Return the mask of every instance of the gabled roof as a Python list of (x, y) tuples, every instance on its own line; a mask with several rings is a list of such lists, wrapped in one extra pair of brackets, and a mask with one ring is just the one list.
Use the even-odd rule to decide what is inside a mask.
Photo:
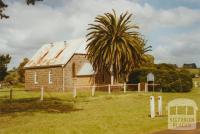
[(25, 68), (38, 67), (48, 66), (52, 66), (65, 65), (75, 53), (81, 54), (85, 54), (87, 53), (86, 48), (86, 39), (84, 38), (80, 38), (82, 39), (78, 39), (61, 42), (56, 42), (48, 44), (43, 45), (36, 53), (31, 59), (25, 66)]

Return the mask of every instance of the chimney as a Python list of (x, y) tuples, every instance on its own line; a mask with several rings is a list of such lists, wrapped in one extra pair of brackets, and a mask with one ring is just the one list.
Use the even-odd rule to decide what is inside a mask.
[(67, 42), (65, 40), (64, 43), (65, 47), (67, 44)]
[(67, 46), (67, 41), (64, 41), (64, 48), (68, 47)]
[(55, 46), (54, 45), (52, 41), (50, 44), (51, 44), (51, 47)]

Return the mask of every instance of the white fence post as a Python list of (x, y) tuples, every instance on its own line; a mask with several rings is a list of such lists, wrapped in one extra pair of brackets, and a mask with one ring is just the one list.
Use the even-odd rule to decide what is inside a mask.
[(148, 83), (145, 83), (145, 92), (148, 92)]
[(153, 118), (155, 117), (155, 105), (154, 96), (150, 96), (150, 117)]
[(93, 85), (92, 88), (92, 96), (95, 96), (95, 85)]
[(162, 116), (162, 96), (158, 96), (158, 115), (161, 116)]
[(44, 87), (42, 85), (41, 90), (41, 95), (40, 100), (43, 101), (44, 97)]
[(108, 94), (111, 94), (111, 85), (109, 83), (108, 88)]
[(199, 87), (198, 86), (198, 84), (196, 80), (194, 83), (195, 88)]
[(76, 98), (77, 94), (77, 90), (76, 86), (74, 86), (73, 91), (73, 97)]
[(123, 86), (124, 90), (124, 93), (126, 93), (126, 84), (125, 82)]
[(141, 90), (141, 83), (138, 83), (138, 92), (142, 91)]

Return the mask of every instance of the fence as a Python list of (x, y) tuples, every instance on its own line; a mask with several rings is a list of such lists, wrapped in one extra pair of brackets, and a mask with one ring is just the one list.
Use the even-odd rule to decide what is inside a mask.
[[(98, 85), (75, 85), (72, 90), (72, 93), (68, 92), (69, 93), (63, 93), (63, 96), (67, 94), (71, 94), (73, 98), (76, 98), (77, 96), (81, 96), (81, 92), (82, 93), (85, 91), (87, 95), (85, 96), (94, 96), (98, 93), (96, 92), (100, 90), (101, 94), (107, 94), (109, 95), (115, 93), (126, 93), (131, 91), (138, 92), (144, 92), (155, 91), (155, 87), (159, 86), (159, 84), (151, 84), (143, 83), (133, 84), (129, 84), (123, 83), (125, 84), (118, 84), (110, 85), (112, 84)], [(36, 97), (41, 101), (45, 100), (44, 99), (44, 94), (51, 94), (51, 92), (48, 92), (43, 86), (40, 88), (41, 89), (36, 91), (32, 90), (21, 90), (17, 89), (13, 90), (13, 88), (7, 88), (7, 90), (0, 90), (0, 99), (2, 98), (2, 94), (3, 92), (6, 93), (7, 96), (6, 96), (11, 102), (13, 99), (13, 94), (17, 92), (20, 92), (20, 94), (26, 92), (37, 92), (37, 95), (33, 94)], [(57, 97), (55, 92), (53, 92), (51, 96), (55, 96)], [(29, 97), (33, 97), (31, 93), (29, 96)], [(5, 98), (4, 96), (3, 98)]]
[[(43, 100), (44, 91), (42, 87), (41, 92), (30, 90), (23, 90), (19, 89), (7, 88), (8, 89), (4, 89), (2, 90), (1, 88), (0, 93), (0, 99), (3, 99), (1, 98), (5, 99), (9, 99), (11, 103), (13, 99), (13, 97), (16, 93), (20, 93), (21, 95), (20, 94), (21, 97), (25, 97), (26, 96), (25, 93), (32, 92), (37, 93), (37, 96), (40, 97), (40, 100)], [(34, 96), (36, 95), (30, 94), (32, 95), (29, 94), (28, 96), (32, 98), (36, 97)], [(19, 98), (19, 96), (18, 94), (17, 98)]]
[[(125, 84), (117, 84), (113, 85), (109, 84), (101, 85), (92, 85), (94, 86), (86, 85), (75, 85), (73, 89), (73, 97), (76, 98), (77, 96), (77, 92), (80, 91), (84, 91), (84, 89), (88, 91), (89, 89), (91, 92), (91, 96), (95, 96), (95, 92), (99, 90), (100, 91), (107, 91), (108, 94), (112, 94), (110, 93), (118, 91), (123, 91), (123, 93), (126, 93), (128, 91), (133, 91), (142, 92), (142, 91), (146, 92), (153, 91), (153, 92), (155, 91), (155, 87), (157, 87), (161, 85), (159, 84), (152, 84), (144, 83), (142, 86), (142, 83), (134, 84), (129, 84), (123, 83)], [(159, 89), (159, 91), (163, 91), (161, 90)], [(152, 90), (149, 90), (150, 89)]]

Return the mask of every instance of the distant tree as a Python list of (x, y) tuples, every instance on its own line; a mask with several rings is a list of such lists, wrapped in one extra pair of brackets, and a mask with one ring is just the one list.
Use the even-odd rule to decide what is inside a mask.
[[(5, 19), (9, 18), (9, 16), (5, 14), (4, 13), (5, 9), (9, 6), (6, 4), (4, 4), (6, 3), (2, 1), (4, 0), (0, 0), (0, 19), (7, 18)], [(29, 4), (34, 5), (35, 5), (35, 2), (40, 1), (44, 1), (42, 0), (26, 0), (24, 1), (28, 4), (26, 5), (31, 5)]]
[(145, 60), (142, 65), (142, 67), (150, 67), (154, 66), (154, 58), (155, 60), (154, 56), (153, 56), (149, 54), (144, 54), (144, 58)]
[(197, 67), (195, 63), (190, 63), (192, 64), (183, 64), (183, 68), (185, 68), (196, 69)]
[(0, 81), (4, 80), (4, 79), (7, 74), (7, 66), (10, 62), (11, 60), (11, 56), (9, 54), (3, 55), (5, 54), (1, 55), (0, 56)]
[(14, 69), (10, 70), (4, 79), (4, 80), (7, 84), (12, 85), (17, 84), (19, 80), (19, 75), (16, 68), (12, 68)]
[(158, 64), (156, 65), (157, 69), (161, 69), (170, 70), (176, 70), (177, 69), (177, 65), (176, 64), (172, 64), (162, 63), (160, 64)]
[(9, 18), (9, 16), (8, 16), (3, 13), (5, 9), (6, 7), (7, 9), (7, 5), (1, 0), (0, 1), (0, 19), (7, 18)]
[(38, 1), (44, 1), (42, 0), (26, 0), (26, 2), (28, 5), (33, 4), (31, 5), (36, 5), (34, 4)]
[(17, 71), (19, 75), (19, 82), (20, 82), (24, 83), (25, 81), (25, 73), (24, 66), (28, 63), (29, 59), (28, 58), (24, 58), (22, 62), (20, 63), (18, 68)]

